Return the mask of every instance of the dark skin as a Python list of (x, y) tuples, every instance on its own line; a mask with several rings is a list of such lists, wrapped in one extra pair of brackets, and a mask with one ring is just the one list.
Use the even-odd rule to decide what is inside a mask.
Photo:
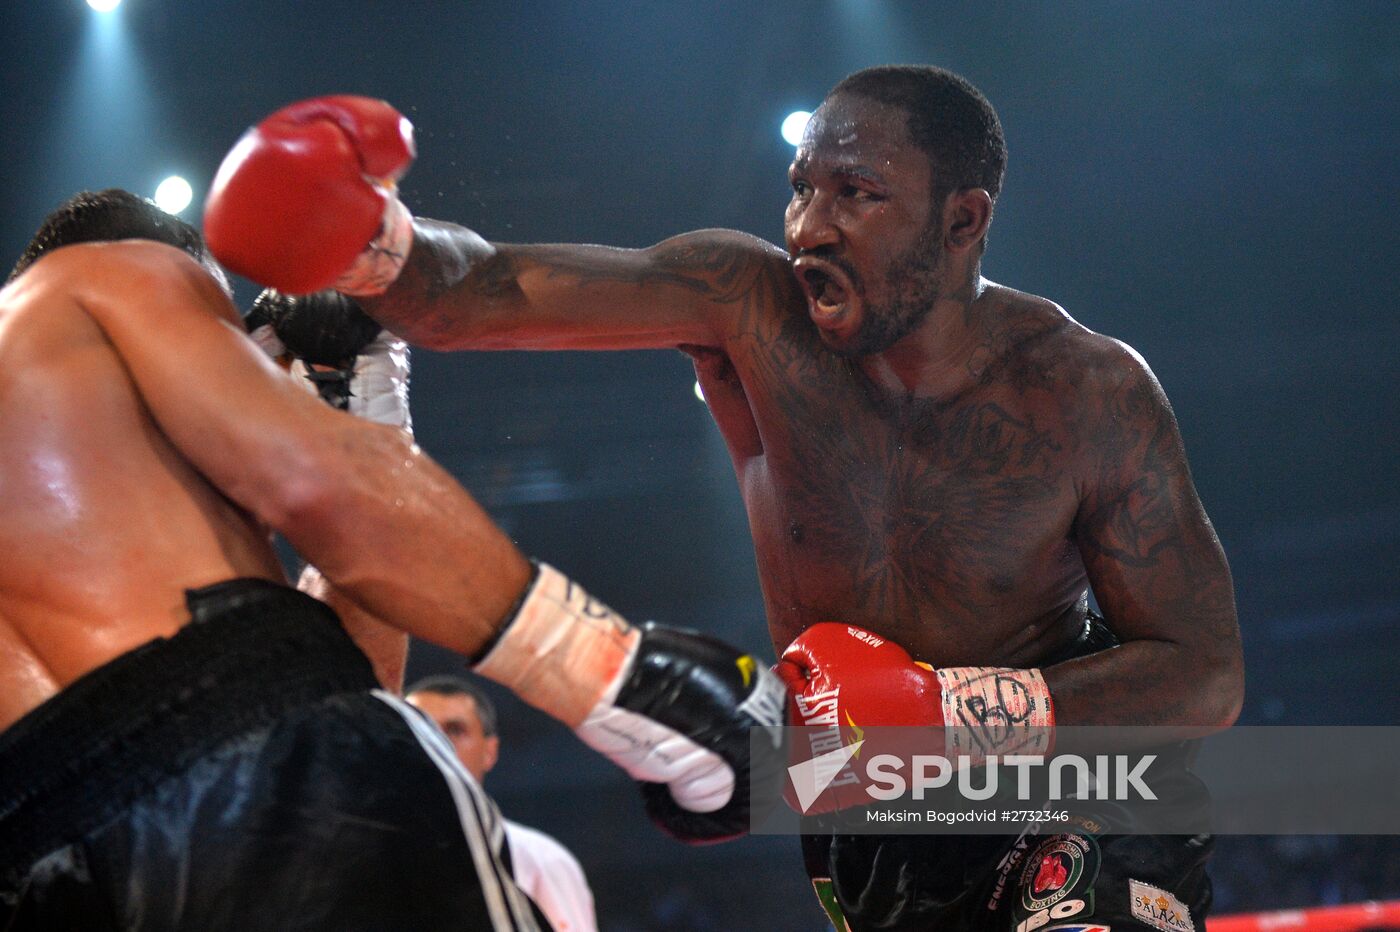
[(836, 619), (887, 636), (930, 665), (1032, 667), (1071, 643), (1083, 626), (1089, 586), (1123, 643), (1119, 648), (1045, 668), (1059, 724), (1175, 725), (1200, 734), (1228, 725), (1238, 715), (1243, 689), (1241, 652), (1229, 568), (1192, 483), (1174, 415), (1147, 363), (1127, 346), (1082, 327), (1052, 302), (984, 280), (979, 263), (994, 205), (986, 190), (969, 187), (935, 198), (928, 156), (908, 139), (904, 111), (860, 97), (837, 95), (818, 109), (790, 171), (794, 192), (786, 217), (786, 251), (732, 230), (691, 232), (646, 249), (491, 244), (464, 228), (419, 219), (408, 267), (386, 295), (363, 302), (370, 314), (411, 341), (436, 348), (678, 348), (689, 354), (734, 464), (751, 525), (772, 640), (779, 651), (810, 624)]

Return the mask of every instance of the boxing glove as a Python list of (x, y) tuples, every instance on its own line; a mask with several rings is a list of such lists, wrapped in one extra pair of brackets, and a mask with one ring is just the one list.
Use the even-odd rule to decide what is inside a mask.
[(252, 337), (272, 356), (290, 355), (290, 372), (312, 384), (326, 403), (366, 419), (412, 431), (408, 397), (411, 355), (407, 344), (366, 315), (354, 299), (335, 291), (323, 291), (301, 296), (286, 295), (273, 289), (263, 290), (244, 319)]
[(765, 725), (775, 729), (767, 735), (776, 750), (786, 697), (782, 685), (768, 669), (749, 656), (717, 640), (691, 632), (650, 624), (634, 627), (552, 567), (540, 563), (537, 576), (475, 670), (508, 687), (527, 702), (571, 726), (582, 741), (617, 764), (641, 784), (648, 816), (665, 832), (687, 843), (717, 842), (744, 834), (748, 828), (752, 787), (770, 784), (775, 791), (783, 769), (776, 753), (752, 760), (749, 729)]
[[(985, 667), (955, 667), (939, 669), (914, 661), (907, 651), (890, 640), (854, 626), (822, 622), (805, 630), (785, 650), (774, 671), (790, 691), (789, 722), (805, 728), (805, 739), (794, 739), (791, 749), (797, 763), (837, 749), (860, 745), (817, 798), (795, 807), (809, 814), (868, 804), (873, 800), (865, 791), (869, 781), (861, 764), (877, 754), (891, 753), (904, 762), (913, 753), (943, 756), (955, 766), (977, 766), (990, 755), (1049, 754), (1053, 731), (1053, 704), (1041, 671)], [(880, 730), (892, 726), (929, 728), (927, 736)], [(789, 785), (789, 801), (804, 796)]]
[(294, 295), (334, 287), (348, 294), (376, 294), (387, 288), (401, 269), (412, 242), (412, 219), (396, 195), (395, 181), (408, 169), (415, 155), (411, 123), (386, 102), (345, 94), (304, 100), (279, 110), (244, 134), (224, 159), (212, 183), (204, 214), (204, 231), (209, 250), (226, 267), (257, 282)]

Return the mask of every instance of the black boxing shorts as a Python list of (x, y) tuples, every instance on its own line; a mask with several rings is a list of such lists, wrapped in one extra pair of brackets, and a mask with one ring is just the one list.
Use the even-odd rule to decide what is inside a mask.
[[(1214, 846), (1211, 836), (1106, 835), (1099, 825), (1085, 825), (1083, 833), (1038, 835), (1034, 827), (1019, 835), (803, 835), (803, 858), (815, 890), (837, 932), (922, 932), (947, 929), (962, 932), (1125, 932), (1131, 930), (1202, 932), (1213, 893), (1204, 867)], [(1044, 667), (1118, 645), (1118, 640), (1100, 616), (1091, 614), (1080, 637), (1061, 654), (1043, 662)], [(1177, 778), (1204, 804), (1209, 799), (1201, 782), (1186, 770), (1193, 748), (1187, 743), (1163, 752), (1180, 763)]]
[(446, 740), (421, 713), (377, 687), (369, 664), (326, 605), (284, 586), (260, 580), (236, 580), (186, 593), (192, 621), (172, 637), (150, 642), (91, 672), (0, 734), (0, 928), (8, 930), (387, 930), (410, 929), (533, 930), (550, 928), (514, 883), (502, 858), (503, 830), (494, 806), (456, 760)]

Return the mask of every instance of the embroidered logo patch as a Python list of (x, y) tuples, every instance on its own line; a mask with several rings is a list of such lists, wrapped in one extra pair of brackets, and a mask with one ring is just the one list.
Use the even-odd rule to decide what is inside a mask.
[[(1096, 842), (1088, 836), (1074, 835), (1056, 835), (1043, 840), (1026, 855), (1017, 883), (1018, 896), (1012, 901), (1015, 932), (1038, 932), (1055, 923), (1073, 919), (1082, 921), (1092, 915), (1094, 910), (1093, 885), (1099, 873), (1100, 857)], [(1076, 928), (1076, 924), (1064, 928)]]
[(1132, 916), (1163, 932), (1195, 932), (1195, 926), (1188, 910), (1174, 895), (1149, 884), (1129, 879), (1129, 894)]
[(1099, 861), (1091, 839), (1076, 835), (1058, 835), (1045, 840), (1027, 857), (1020, 881), (1021, 907), (1029, 913), (1050, 908), (1074, 892), (1088, 890), (1097, 874)]

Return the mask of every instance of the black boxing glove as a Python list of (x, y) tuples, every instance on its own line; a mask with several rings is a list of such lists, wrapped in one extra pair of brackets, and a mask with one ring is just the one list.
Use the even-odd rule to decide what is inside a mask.
[(574, 728), (581, 740), (613, 761), (640, 783), (648, 815), (664, 831), (681, 841), (696, 844), (727, 840), (748, 832), (752, 786), (771, 782), (775, 799), (784, 761), (777, 752), (760, 762), (752, 761), (749, 732), (753, 726), (782, 726), (787, 697), (784, 687), (764, 664), (716, 639), (655, 624), (634, 627), (553, 568), (542, 564), (520, 607), (474, 669), (512, 689), (521, 698)]
[(412, 431), (408, 403), (409, 351), (405, 342), (386, 331), (360, 308), (356, 300), (331, 290), (296, 296), (283, 294), (273, 289), (265, 289), (256, 299), (244, 322), (254, 340), (272, 356), (291, 355), (291, 373), (309, 381), (328, 404), (373, 421)]

